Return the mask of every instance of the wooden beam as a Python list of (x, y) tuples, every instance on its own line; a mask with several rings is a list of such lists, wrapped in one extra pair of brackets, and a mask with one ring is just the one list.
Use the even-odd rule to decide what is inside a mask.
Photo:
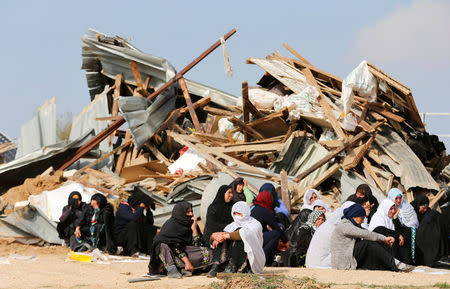
[[(113, 99), (113, 103), (111, 113), (112, 117), (116, 119), (113, 120), (115, 121), (119, 120), (118, 116), (119, 108), (119, 102), (118, 98), (120, 95), (121, 90), (122, 74), (118, 74), (115, 79), (114, 90), (112, 97)], [(109, 145), (111, 146), (113, 142), (114, 138), (116, 134), (114, 130), (110, 137)]]
[(281, 148), (282, 150), (284, 144), (282, 143), (270, 143), (268, 144), (255, 144), (243, 145), (227, 147), (217, 147), (218, 150), (219, 148), (222, 152), (226, 153), (233, 152), (252, 152), (273, 151), (281, 151)]
[(154, 145), (147, 142), (144, 146), (160, 161), (164, 163), (166, 166), (170, 166), (172, 164)]
[[(248, 105), (247, 103), (251, 101), (249, 101), (248, 88), (248, 82), (246, 81), (242, 83), (242, 103), (243, 109), (244, 123), (246, 123), (246, 125), (249, 121), (249, 110)], [(247, 142), (248, 142), (248, 135), (247, 131), (244, 131), (244, 141)]]
[(296, 199), (295, 197), (292, 201), (292, 205), (296, 205), (301, 199), (303, 197), (303, 193), (307, 191), (309, 189), (316, 188), (330, 177), (335, 174), (340, 167), (339, 163), (335, 163), (331, 166), (318, 177), (316, 178), (312, 184), (302, 190), (302, 193), (297, 194)]
[(400, 123), (404, 121), (406, 119), (402, 117), (387, 110), (383, 108), (381, 108), (375, 105), (371, 105), (370, 103), (367, 103), (367, 105), (369, 108), (369, 109), (377, 112), (382, 115), (395, 121)]
[[(430, 202), (429, 206), (431, 209), (435, 209), (437, 206), (438, 202), (444, 195), (446, 190), (444, 189), (445, 190), (441, 190)], [(448, 183), (447, 186), (450, 186), (450, 183)]]
[(386, 188), (386, 192), (389, 192), (392, 187), (393, 181), (395, 176), (393, 175), (395, 174), (390, 174), (390, 176), (388, 180), (388, 183)]
[(348, 170), (352, 169), (357, 166), (370, 147), (373, 142), (375, 138), (377, 133), (375, 132), (368, 141), (364, 144), (353, 150), (350, 153), (344, 160), (342, 164), (342, 166), (344, 170)]
[(370, 175), (374, 180), (382, 192), (386, 192), (381, 181), (376, 174), (373, 169), (371, 164), (370, 163), (366, 158), (363, 158), (363, 166), (366, 168)]
[[(116, 164), (115, 173), (119, 176), (121, 172), (125, 163), (126, 157), (129, 151), (129, 148), (125, 149), (127, 150), (123, 150), (119, 156), (119, 157)], [(133, 139), (129, 130), (127, 130), (125, 138), (125, 142), (128, 142)]]
[(235, 125), (239, 127), (243, 130), (248, 132), (249, 133), (255, 138), (260, 140), (265, 138), (261, 135), (261, 134), (251, 127), (233, 116), (232, 118), (229, 118), (229, 121), (233, 123)]
[(307, 60), (291, 47), (286, 43), (283, 43), (283, 46), (296, 57), (301, 61), (304, 63), (312, 66), (312, 64)]
[(288, 180), (287, 173), (284, 169), (280, 172), (281, 186), (281, 190), (282, 200), (286, 207), (289, 213), (291, 212), (291, 201), (289, 195)]
[(191, 100), (184, 78), (181, 77), (178, 81), (180, 85), (183, 92), (183, 95), (185, 99), (186, 103), (196, 131), (201, 132), (201, 129), (200, 124)]
[(127, 142), (126, 140), (125, 143), (108, 153), (103, 155), (95, 161), (91, 163), (79, 170), (81, 172), (85, 171), (85, 170), (94, 166), (102, 161), (111, 155), (112, 155), (119, 151), (128, 146), (132, 143), (132, 140), (130, 138)]
[(120, 119), (120, 116), (111, 116), (107, 117), (100, 117), (94, 118), (94, 120), (99, 121), (116, 121)]
[[(367, 133), (363, 131), (354, 136), (347, 142), (342, 146), (329, 153), (326, 157), (319, 161), (303, 172), (299, 174), (295, 179), (294, 177), (294, 182), (298, 182), (323, 165), (339, 154), (341, 152), (346, 149), (346, 148), (351, 146), (363, 138)], [(385, 122), (378, 122), (372, 125), (374, 129), (378, 127), (384, 123)]]
[(239, 113), (236, 112), (234, 112), (227, 110), (221, 109), (209, 106), (205, 106), (203, 109), (204, 111), (215, 115), (228, 116), (233, 116)]
[[(131, 68), (136, 84), (137, 88), (143, 89), (143, 84), (140, 72), (137, 64), (135, 61), (131, 61), (129, 64)], [(147, 93), (148, 95), (148, 92)]]

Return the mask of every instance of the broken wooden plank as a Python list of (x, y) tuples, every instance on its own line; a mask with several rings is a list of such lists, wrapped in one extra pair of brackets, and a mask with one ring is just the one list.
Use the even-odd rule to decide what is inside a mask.
[[(249, 121), (249, 109), (247, 103), (249, 102), (248, 87), (248, 82), (246, 81), (242, 83), (242, 101), (244, 122), (245, 123), (247, 124)], [(248, 135), (247, 131), (244, 131), (244, 141), (247, 142), (248, 142)]]
[(130, 138), (127, 142), (126, 140), (125, 143), (108, 153), (103, 155), (99, 158), (93, 162), (89, 164), (78, 171), (82, 172), (87, 169), (92, 167), (99, 163), (111, 155), (112, 155), (119, 151), (128, 146), (132, 143), (132, 140)]
[(214, 115), (229, 116), (233, 116), (237, 114), (239, 114), (238, 113), (222, 109), (216, 108), (210, 106), (206, 106), (202, 109), (206, 112), (210, 113)]
[(160, 161), (164, 163), (166, 166), (170, 166), (172, 164), (165, 156), (165, 155), (160, 152), (154, 145), (147, 142), (144, 146)]
[(386, 192), (381, 181), (374, 171), (370, 162), (365, 158), (363, 158), (363, 166), (366, 168), (370, 175), (374, 180), (379, 188), (382, 192)]
[(375, 105), (371, 105), (369, 102), (367, 105), (369, 109), (377, 112), (382, 115), (395, 121), (400, 123), (404, 121), (406, 119), (389, 111), (385, 109)]
[(233, 116), (234, 117), (227, 119), (235, 125), (239, 127), (243, 130), (248, 132), (250, 134), (255, 138), (260, 140), (265, 138), (260, 134), (260, 133), (240, 120)]
[(196, 131), (201, 132), (201, 129), (200, 124), (191, 100), (184, 78), (181, 77), (178, 81), (183, 92), (183, 96), (184, 96), (188, 109)]
[(391, 173), (389, 179), (388, 178), (388, 183), (386, 187), (386, 192), (389, 192), (392, 187), (393, 181), (395, 176), (393, 176), (395, 175)]
[[(346, 148), (351, 146), (363, 138), (367, 133), (363, 131), (354, 136), (347, 142), (341, 147), (337, 148), (332, 152), (331, 152), (325, 157), (312, 166), (301, 173), (296, 177), (294, 178), (294, 182), (298, 182), (323, 165), (339, 154), (341, 152), (346, 149)], [(371, 126), (374, 128), (374, 129), (382, 125), (385, 122), (377, 122)]]
[(312, 64), (307, 60), (291, 47), (286, 43), (283, 43), (283, 46), (296, 57), (301, 61), (304, 63), (312, 66)]
[(108, 117), (100, 117), (94, 118), (94, 120), (99, 121), (116, 121), (120, 119), (122, 117), (118, 116), (110, 116)]
[(352, 169), (357, 166), (370, 147), (373, 142), (377, 134), (376, 131), (366, 143), (351, 151), (349, 155), (345, 158), (342, 164), (342, 166), (344, 170), (348, 170)]
[(331, 166), (319, 176), (315, 179), (313, 183), (302, 190), (302, 192), (302, 193), (297, 194), (297, 196), (292, 200), (292, 204), (293, 206), (297, 204), (301, 199), (303, 197), (303, 193), (307, 191), (309, 189), (316, 188), (330, 177), (335, 174), (340, 167), (339, 163), (335, 163)]
[[(129, 149), (129, 147), (125, 150), (123, 150), (119, 156), (119, 157), (116, 164), (115, 173), (119, 176), (125, 163), (126, 157), (128, 153)], [(127, 130), (125, 137), (125, 142), (128, 142), (133, 139), (129, 130)]]
[(285, 205), (289, 213), (291, 212), (291, 201), (289, 195), (288, 181), (287, 172), (283, 169), (280, 173), (280, 177), (281, 181), (280, 183), (281, 187), (281, 191), (282, 201)]
[(284, 143), (271, 143), (267, 144), (256, 144), (242, 145), (226, 147), (217, 147), (217, 149), (220, 149), (223, 153), (236, 152), (255, 152), (276, 151), (280, 151), (283, 147)]

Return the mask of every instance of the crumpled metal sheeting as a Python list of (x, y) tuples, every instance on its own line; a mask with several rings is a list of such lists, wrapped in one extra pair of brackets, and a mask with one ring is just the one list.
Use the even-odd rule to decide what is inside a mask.
[[(108, 127), (110, 121), (98, 121), (94, 118), (109, 116), (108, 102), (107, 97), (108, 86), (106, 86), (104, 91), (96, 96), (94, 100), (85, 107), (81, 113), (74, 117), (70, 134), (69, 140), (75, 140), (89, 132), (93, 131), (96, 136), (98, 134)], [(104, 153), (111, 151), (112, 147), (109, 143), (109, 137), (99, 144), (99, 149)], [(98, 164), (93, 168), (97, 169), (106, 166), (111, 165), (113, 160), (112, 155)], [(81, 160), (71, 166), (74, 168), (79, 168), (93, 161), (85, 160), (84, 159), (83, 164), (79, 164)]]
[(119, 97), (119, 108), (125, 119), (128, 123), (136, 148), (140, 149), (147, 140), (154, 135), (156, 131), (163, 122), (167, 116), (175, 107), (175, 97), (166, 92), (164, 92), (157, 97), (153, 102), (141, 100), (144, 99), (139, 96), (123, 97)]
[(439, 191), (439, 186), (425, 168), (421, 161), (411, 149), (395, 131), (383, 126), (383, 130), (375, 136), (375, 141), (384, 153), (380, 154), (380, 158), (383, 163), (388, 166), (392, 173), (401, 179), (401, 183), (407, 191), (411, 188), (417, 187), (437, 191)]
[(22, 125), (20, 137), (18, 140), (18, 147), (16, 155), (16, 159), (38, 150), (45, 146), (52, 145), (57, 142), (56, 133), (56, 99), (54, 96), (52, 99), (44, 103), (39, 109), (37, 114), (33, 118)]
[(0, 166), (0, 195), (4, 189), (12, 186), (21, 184), (24, 182), (25, 178), (37, 176), (46, 170), (49, 166), (57, 167), (63, 164), (67, 157), (71, 154), (89, 138), (90, 133), (86, 133), (86, 134), (71, 142), (67, 141), (62, 142), (49, 146), (44, 147), (39, 150), (12, 161), (4, 165)]
[(235, 96), (219, 90), (199, 83), (185, 78), (186, 86), (190, 94), (192, 94), (203, 97), (210, 97), (212, 102), (221, 106), (226, 107), (229, 105), (236, 105), (237, 97)]
[(348, 197), (356, 192), (356, 188), (361, 184), (366, 183), (371, 189), (372, 193), (377, 199), (379, 203), (386, 198), (385, 194), (380, 191), (375, 184), (367, 183), (355, 174), (349, 171), (350, 172), (340, 169), (336, 174), (340, 173), (341, 195), (341, 203), (344, 203)]
[(55, 223), (47, 218), (43, 212), (32, 206), (28, 205), (24, 207), (17, 209), (6, 217), (0, 219), (0, 237), (22, 237), (27, 238), (31, 236), (39, 238), (51, 244), (61, 244), (61, 239), (59, 239)]
[[(129, 44), (125, 40), (117, 38), (117, 42), (124, 46), (124, 47), (101, 42), (98, 41), (96, 36), (98, 33), (103, 36), (107, 36), (93, 29), (89, 29), (82, 37), (82, 56), (83, 60), (82, 69), (86, 70), (89, 90), (92, 98), (97, 94), (99, 88), (103, 89), (106, 83), (99, 75), (103, 74), (113, 79), (119, 74), (122, 74), (124, 81), (130, 84), (136, 85), (134, 77), (130, 67), (130, 61), (135, 61), (138, 65), (139, 70), (143, 81), (150, 76), (150, 86), (158, 88), (175, 76), (176, 72), (174, 68), (166, 59), (159, 57), (143, 53)], [(169, 88), (170, 94), (176, 95), (173, 87)]]
[[(294, 177), (306, 170), (325, 157), (329, 152), (322, 146), (309, 137), (303, 136), (299, 136), (298, 134), (294, 133), (285, 143), (277, 159), (270, 168), (270, 170), (276, 173), (280, 173), (282, 169), (286, 170), (287, 174)], [(313, 183), (315, 179), (328, 169), (328, 163), (326, 163), (303, 179), (298, 183), (299, 187), (305, 188)]]
[(446, 166), (441, 173), (444, 176), (450, 180), (450, 164)]
[(183, 200), (188, 201), (199, 199), (211, 181), (212, 177), (210, 176), (201, 176), (187, 181), (177, 185), (167, 197), (169, 203), (178, 202)]

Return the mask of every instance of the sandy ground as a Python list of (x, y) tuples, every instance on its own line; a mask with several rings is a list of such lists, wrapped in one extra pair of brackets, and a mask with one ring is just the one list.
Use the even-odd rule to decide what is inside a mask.
[[(217, 279), (211, 279), (201, 276), (179, 279), (170, 279), (164, 278), (158, 281), (135, 283), (128, 283), (128, 278), (138, 278), (147, 272), (147, 262), (143, 261), (136, 263), (113, 263), (109, 264), (83, 263), (72, 261), (66, 261), (69, 250), (60, 246), (40, 247), (9, 243), (9, 240), (0, 240), (0, 288), (125, 288), (195, 288), (204, 287)], [(314, 277), (318, 282), (333, 283), (332, 288), (356, 288), (360, 285), (350, 286), (344, 284), (389, 285), (400, 285), (404, 286), (411, 285), (427, 287), (440, 283), (450, 284), (450, 270), (445, 275), (411, 272), (413, 273), (398, 273), (382, 271), (344, 271), (297, 268), (268, 268), (264, 271), (295, 277)], [(23, 260), (10, 257), (10, 254), (19, 254), (23, 256), (36, 256), (35, 260)], [(425, 270), (429, 268), (419, 268)], [(10, 264), (1, 264), (6, 262)]]

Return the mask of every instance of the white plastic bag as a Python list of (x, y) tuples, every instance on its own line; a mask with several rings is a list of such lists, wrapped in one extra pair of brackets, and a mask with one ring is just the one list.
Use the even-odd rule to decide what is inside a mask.
[(342, 84), (342, 93), (341, 97), (344, 107), (344, 113), (346, 114), (350, 111), (354, 98), (354, 91), (358, 92), (359, 96), (368, 98), (370, 102), (374, 102), (376, 100), (377, 92), (377, 82), (376, 77), (370, 72), (366, 61), (362, 61), (344, 80)]
[(343, 123), (342, 123), (345, 130), (353, 132), (356, 128), (358, 124), (355, 114), (352, 112), (350, 112), (345, 115)]
[[(221, 135), (227, 137), (227, 135), (226, 130), (228, 129), (230, 131), (234, 130), (235, 128), (233, 124), (226, 118), (221, 118), (218, 122), (218, 126), (219, 132)], [(243, 141), (244, 140), (244, 136), (241, 132), (237, 132), (233, 134), (232, 137), (235, 140), (239, 140)]]
[(250, 88), (248, 94), (249, 92), (249, 99), (252, 104), (255, 105), (256, 108), (261, 109), (271, 109), (274, 107), (274, 103), (280, 96), (274, 93), (265, 90), (260, 88)]

